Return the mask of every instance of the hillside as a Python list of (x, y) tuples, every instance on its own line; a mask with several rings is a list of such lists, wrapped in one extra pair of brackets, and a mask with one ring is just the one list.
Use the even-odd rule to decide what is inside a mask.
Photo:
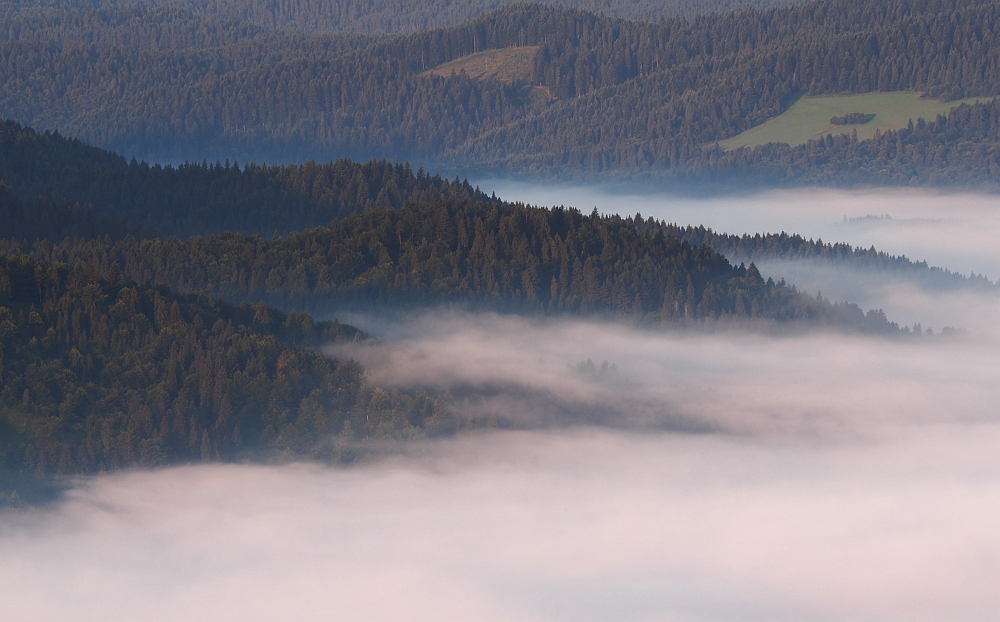
[(232, 233), (179, 240), (65, 240), (57, 244), (41, 242), (28, 249), (15, 241), (0, 241), (0, 256), (28, 256), (43, 263), (88, 264), (106, 272), (115, 263), (126, 279), (240, 301), (263, 301), (280, 307), (390, 314), (445, 305), (475, 310), (614, 318), (651, 326), (756, 327), (838, 327), (850, 331), (897, 333), (901, 330), (878, 311), (866, 314), (856, 306), (811, 298), (788, 285), (764, 280), (753, 265), (736, 267), (707, 246), (693, 247), (675, 237), (637, 227), (628, 219), (587, 216), (573, 210), (443, 200), (394, 209), (372, 210), (283, 238), (249, 237)]
[[(506, 202), (457, 181), (450, 182), (386, 162), (278, 167), (189, 165), (178, 169), (140, 164), (73, 140), (8, 123), (0, 128), (0, 172), (17, 182), (12, 190), (0, 178), (0, 256), (16, 258), (26, 254), (41, 263), (75, 265), (81, 261), (103, 274), (115, 267), (127, 280), (184, 291), (205, 293), (237, 302), (265, 301), (283, 308), (385, 312), (441, 305), (536, 314), (576, 314), (623, 318), (642, 324), (761, 325), (791, 323), (841, 326), (850, 330), (898, 331), (884, 317), (872, 319), (854, 305), (835, 305), (799, 294), (793, 288), (762, 281), (756, 269), (733, 265), (723, 257), (772, 259), (779, 245), (765, 244), (768, 254), (755, 254), (744, 241), (734, 253), (732, 240), (639, 220), (584, 215), (574, 209), (547, 209)], [(238, 226), (250, 222), (291, 223), (296, 200), (305, 216), (320, 220), (338, 196), (347, 199), (327, 225), (290, 233), (288, 237), (243, 235)], [(136, 224), (153, 222), (161, 226), (183, 222), (196, 228), (191, 239), (164, 238)], [(782, 254), (796, 255), (801, 245), (784, 243)], [(31, 198), (30, 191), (49, 190), (50, 197)], [(29, 190), (27, 200), (14, 190)]]
[(929, 185), (961, 187), (978, 191), (998, 192), (1000, 187), (1000, 101), (959, 106), (948, 115), (926, 122), (922, 118), (900, 130), (891, 130), (861, 142), (851, 135), (827, 136), (796, 147), (774, 142), (757, 148), (725, 151), (720, 147), (709, 148), (704, 152), (697, 167), (691, 166), (686, 173), (696, 185), (710, 184), (717, 190), (738, 190), (751, 183), (759, 187), (801, 185), (824, 185), (846, 187), (871, 184), (909, 186)]
[[(206, 21), (180, 6), (107, 10), (96, 17), (60, 20), (46, 13), (7, 15), (0, 30), (0, 114), (42, 128), (55, 128), (106, 148), (152, 160), (178, 161), (196, 154), (221, 159), (296, 161), (345, 157), (405, 159), (472, 173), (575, 177), (645, 177), (702, 183), (719, 169), (719, 157), (703, 148), (761, 126), (806, 97), (908, 91), (944, 102), (996, 96), (1000, 83), (999, 6), (982, 0), (896, 0), (875, 4), (858, 0), (820, 0), (811, 4), (649, 22), (629, 21), (536, 4), (509, 6), (457, 26), (399, 36), (307, 35), (248, 26), (220, 18)], [(932, 178), (918, 171), (905, 180), (924, 184), (988, 182), (1000, 173), (987, 166)], [(524, 58), (505, 66), (503, 79), (481, 79), (495, 70), (452, 72), (442, 68), (474, 65), (486, 59), (510, 58), (537, 47), (529, 73)], [(847, 167), (866, 183), (899, 183), (898, 177), (876, 173), (887, 167), (870, 159)], [(757, 164), (724, 168), (728, 177), (759, 181)], [(768, 147), (737, 156), (742, 161), (779, 164)], [(515, 77), (549, 94), (543, 99), (513, 83)]]
[[(13, 122), (0, 120), (0, 214), (8, 215), (0, 223), (0, 237), (16, 237), (20, 239), (111, 236), (119, 238), (127, 234), (171, 235), (182, 236), (227, 231), (268, 234), (288, 232), (321, 224), (367, 208), (399, 207), (406, 202), (426, 201), (445, 197), (489, 201), (493, 199), (457, 179), (451, 181), (382, 160), (358, 163), (343, 159), (323, 164), (309, 161), (301, 165), (272, 166), (249, 163), (188, 163), (178, 166), (147, 165), (54, 133), (41, 134)], [(37, 218), (43, 212), (49, 218)]]
[(335, 441), (352, 439), (354, 434), (386, 437), (447, 430), (447, 413), (426, 395), (381, 389), (367, 382), (358, 363), (329, 358), (314, 351), (315, 345), (362, 336), (354, 327), (314, 321), (306, 314), (285, 314), (262, 305), (233, 307), (202, 296), (178, 296), (163, 288), (155, 289), (122, 282), (115, 268), (101, 276), (92, 264), (45, 264), (24, 257), (0, 259), (0, 472), (66, 475), (175, 462), (256, 459), (282, 452), (338, 459)]
[(802, 262), (840, 269), (852, 269), (872, 274), (878, 274), (902, 281), (909, 281), (938, 292), (963, 290), (998, 291), (998, 284), (979, 274), (964, 275), (939, 267), (930, 266), (926, 261), (914, 261), (904, 256), (893, 255), (871, 248), (854, 247), (845, 243), (825, 243), (821, 240), (806, 239), (800, 235), (787, 233), (749, 234), (738, 235), (719, 233), (703, 226), (678, 226), (674, 224), (656, 223), (645, 226), (659, 229), (666, 235), (675, 237), (694, 246), (706, 245), (734, 262), (758, 262), (763, 264), (769, 261)]
[[(753, 245), (802, 254), (802, 240), (735, 241), (700, 230), (680, 230), (661, 222), (507, 203), (468, 188), (383, 162), (278, 168), (193, 165), (177, 168), (142, 165), (77, 141), (6, 123), (2, 171), (23, 189), (49, 188), (60, 197), (22, 196), (0, 183), (0, 487), (32, 488), (35, 474), (47, 477), (180, 462), (256, 460), (285, 455), (350, 461), (358, 440), (384, 441), (451, 433), (461, 425), (450, 413), (445, 396), (373, 385), (358, 364), (324, 357), (315, 348), (330, 341), (364, 339), (359, 330), (335, 322), (318, 322), (296, 308), (388, 314), (445, 307), (535, 315), (565, 315), (622, 320), (643, 327), (688, 327), (771, 331), (826, 329), (886, 335), (911, 335), (877, 311), (806, 295), (784, 282), (765, 280), (753, 264), (735, 266), (711, 246), (757, 252)], [(274, 207), (259, 195), (286, 203), (298, 195), (312, 215), (325, 209), (303, 178), (327, 193), (350, 180), (355, 202), (327, 224), (278, 238), (232, 232), (165, 239), (127, 224), (155, 211), (142, 205), (159, 197), (165, 213), (198, 214), (196, 226), (223, 226), (235, 217), (230, 205), (245, 205), (247, 214), (267, 214)], [(367, 203), (373, 197), (399, 197), (399, 206)], [(183, 211), (190, 198), (199, 198), (197, 212)], [(163, 215), (155, 223), (179, 222)]]
[[(744, 147), (755, 147), (771, 143), (784, 143), (794, 147), (806, 144), (811, 140), (824, 139), (826, 135), (847, 135), (855, 133), (858, 140), (870, 140), (878, 133), (906, 128), (918, 119), (933, 120), (940, 116), (947, 117), (951, 111), (963, 104), (970, 105), (981, 102), (989, 102), (993, 98), (974, 98), (946, 101), (923, 97), (916, 93), (886, 93), (877, 92), (855, 95), (810, 96), (802, 97), (780, 115), (742, 133), (719, 143), (722, 148), (728, 151)], [(870, 118), (859, 123), (833, 123), (833, 119), (858, 112)]]
[[(199, 19), (236, 21), (264, 31), (290, 31), (308, 34), (349, 32), (360, 33), (406, 33), (458, 24), (505, 6), (516, 4), (516, 0), (467, 0), (460, 2), (449, 0), (282, 0), (151, 0), (93, 0), (81, 3), (77, 0), (47, 0), (43, 3), (21, 0), (0, 0), (0, 6), (7, 10), (47, 16), (86, 13), (89, 9), (98, 7), (105, 12), (117, 12), (139, 5), (189, 12)], [(563, 6), (595, 12), (614, 17), (655, 21), (665, 17), (686, 16), (751, 7), (759, 8), (788, 5), (794, 1), (782, 0), (543, 0), (543, 4)]]

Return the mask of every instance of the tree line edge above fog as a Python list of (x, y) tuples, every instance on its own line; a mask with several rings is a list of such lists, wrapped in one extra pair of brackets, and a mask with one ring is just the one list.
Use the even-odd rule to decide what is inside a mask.
[[(357, 329), (285, 309), (339, 308), (373, 312), (444, 305), (508, 312), (613, 318), (645, 326), (832, 328), (885, 335), (914, 334), (877, 312), (808, 295), (760, 276), (753, 258), (815, 259), (930, 276), (947, 285), (996, 286), (876, 252), (781, 235), (735, 237), (646, 219), (510, 204), (469, 186), (383, 159), (271, 166), (230, 163), (153, 166), (87, 144), (4, 121), (0, 134), (0, 472), (58, 476), (172, 462), (300, 456), (349, 461), (364, 438), (380, 442), (454, 432), (462, 425), (441, 395), (375, 386), (357, 363), (321, 357), (313, 348), (325, 340), (364, 339)], [(995, 6), (975, 1), (897, 0), (880, 4), (832, 0), (803, 6), (644, 24), (538, 5), (509, 7), (454, 28), (398, 37), (310, 36), (196, 17), (182, 8), (120, 6), (100, 19), (86, 9), (61, 23), (46, 12), (6, 14), (0, 34), (3, 115), (70, 132), (105, 146), (134, 144), (176, 153), (238, 152), (264, 145), (286, 154), (316, 152), (474, 163), (480, 170), (582, 173), (651, 173), (699, 183), (920, 183), (997, 185), (1000, 105), (986, 101), (861, 142), (849, 136), (725, 152), (710, 143), (774, 116), (797, 94), (908, 88), (945, 98), (995, 94)], [(448, 76), (419, 77), (427, 66), (500, 44), (539, 45), (526, 85)], [(538, 83), (554, 97), (543, 102), (526, 97), (524, 87)], [(128, 34), (124, 25), (143, 10), (157, 17)]]
[[(707, 328), (827, 327), (881, 334), (909, 334), (877, 312), (804, 295), (788, 285), (764, 280), (753, 265), (736, 267), (708, 245), (725, 241), (702, 228), (679, 228), (640, 217), (604, 217), (563, 208), (545, 209), (506, 203), (457, 181), (449, 182), (382, 161), (360, 164), (344, 161), (312, 168), (310, 189), (353, 188), (353, 202), (337, 204), (339, 219), (283, 238), (226, 233), (180, 239), (137, 236), (129, 218), (150, 218), (133, 203), (155, 193), (182, 203), (205, 197), (195, 221), (225, 227), (228, 219), (244, 217), (211, 200), (214, 193), (238, 193), (244, 213), (259, 214), (282, 192), (300, 192), (302, 214), (326, 219), (326, 191), (304, 192), (299, 168), (239, 166), (149, 167), (70, 139), (5, 123), (0, 134), (1, 169), (26, 193), (47, 187), (63, 196), (23, 198), (1, 182), (0, 303), (0, 462), (23, 488), (25, 474), (60, 475), (180, 461), (253, 459), (285, 455), (350, 461), (365, 438), (377, 443), (454, 431), (461, 425), (440, 397), (418, 391), (382, 388), (365, 381), (360, 366), (324, 358), (309, 348), (322, 341), (364, 337), (355, 329), (258, 304), (233, 306), (219, 300), (263, 300), (286, 309), (336, 306), (367, 311), (447, 304), (520, 313), (562, 313), (626, 319), (640, 325), (692, 325)], [(403, 198), (400, 207), (370, 205), (389, 185), (423, 191), (419, 201)], [(828, 248), (792, 238), (783, 241), (798, 254), (824, 255)], [(166, 214), (186, 212), (168, 201), (157, 205)], [(761, 240), (736, 240), (736, 248), (746, 251)], [(75, 193), (99, 202), (81, 205)]]
[[(269, 236), (315, 227), (369, 208), (400, 208), (403, 204), (452, 199), (501, 205), (505, 202), (457, 179), (449, 181), (403, 165), (379, 161), (356, 163), (346, 160), (325, 164), (308, 163), (298, 166), (262, 166), (233, 163), (150, 166), (54, 133), (39, 133), (11, 121), (0, 122), (0, 182), (7, 190), (0, 190), (1, 236), (16, 241), (19, 248), (30, 248), (33, 239), (47, 239), (57, 243), (68, 237), (121, 239), (129, 235), (139, 238), (214, 234), (228, 231)], [(836, 262), (923, 280), (937, 287), (994, 286), (983, 278), (971, 280), (925, 264), (841, 244), (819, 244), (786, 234), (766, 234), (753, 238), (721, 235), (701, 227), (658, 224), (665, 235), (689, 242), (694, 248), (706, 244), (735, 263), (780, 259)], [(898, 148), (893, 142), (882, 139), (884, 149)], [(827, 146), (814, 151), (820, 160)]]

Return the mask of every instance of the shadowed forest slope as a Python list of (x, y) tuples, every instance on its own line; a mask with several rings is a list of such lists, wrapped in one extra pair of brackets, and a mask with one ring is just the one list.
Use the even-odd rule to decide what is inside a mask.
[[(418, 170), (415, 174), (407, 163), (395, 165), (384, 160), (356, 163), (344, 159), (334, 162), (276, 166), (231, 163), (189, 163), (175, 167), (145, 164), (53, 133), (41, 134), (15, 123), (0, 121), (0, 179), (11, 192), (30, 200), (26, 203), (17, 201), (8, 191), (0, 190), (0, 207), (8, 211), (10, 220), (0, 224), (0, 236), (61, 239), (66, 236), (92, 237), (106, 234), (115, 237), (143, 231), (153, 234), (183, 236), (232, 230), (246, 233), (281, 234), (320, 224), (371, 207), (384, 208), (444, 197), (486, 201), (494, 200), (463, 182), (445, 180)], [(52, 218), (31, 218), (31, 211), (44, 209)]]

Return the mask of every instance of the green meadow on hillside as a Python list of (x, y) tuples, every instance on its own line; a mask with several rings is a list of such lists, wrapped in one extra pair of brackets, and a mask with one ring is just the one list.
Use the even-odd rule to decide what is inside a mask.
[[(856, 129), (859, 140), (871, 139), (877, 131), (897, 130), (906, 127), (909, 121), (921, 118), (932, 121), (939, 114), (946, 115), (953, 109), (963, 103), (971, 104), (980, 101), (990, 101), (992, 97), (957, 100), (945, 102), (924, 98), (913, 92), (876, 92), (867, 94), (827, 96), (804, 96), (782, 114), (760, 125), (719, 143), (724, 150), (731, 150), (746, 146), (751, 148), (770, 143), (786, 143), (792, 146), (802, 145), (810, 140), (829, 134), (849, 134)], [(856, 112), (874, 114), (874, 118), (866, 124), (835, 125), (830, 122), (832, 117), (845, 115)]]

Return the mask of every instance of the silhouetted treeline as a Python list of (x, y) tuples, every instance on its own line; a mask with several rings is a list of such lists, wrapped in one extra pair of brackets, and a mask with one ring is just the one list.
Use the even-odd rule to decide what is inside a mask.
[[(703, 147), (754, 126), (782, 112), (800, 94), (914, 90), (945, 99), (995, 95), (1000, 81), (1000, 5), (982, 0), (822, 0), (804, 5), (648, 22), (633, 22), (540, 5), (512, 5), (458, 26), (401, 36), (305, 35), (238, 27), (224, 20), (198, 20), (182, 6), (141, 9), (154, 12), (118, 18), (111, 8), (70, 21), (12, 14), (0, 26), (0, 108), (20, 121), (60, 130), (126, 153), (180, 159), (195, 153), (245, 158), (248, 153), (295, 161), (328, 154), (422, 160), (485, 170), (579, 174), (683, 171), (711, 165), (703, 156)], [(423, 70), (479, 50), (526, 45), (540, 46), (524, 85), (455, 77), (420, 76)], [(545, 87), (557, 100), (530, 97), (530, 85)], [(139, 42), (148, 28), (156, 46)]]
[(64, 240), (60, 243), (39, 242), (29, 249), (10, 241), (0, 242), (0, 255), (28, 252), (39, 261), (73, 264), (81, 260), (106, 271), (115, 263), (130, 280), (243, 301), (265, 301), (285, 308), (384, 311), (453, 303), (471, 308), (536, 313), (569, 313), (629, 318), (640, 323), (666, 323), (768, 325), (774, 322), (840, 326), (850, 329), (895, 332), (899, 328), (878, 314), (866, 316), (858, 307), (810, 298), (783, 284), (764, 280), (755, 267), (734, 266), (707, 245), (693, 246), (661, 231), (641, 231), (629, 219), (582, 214), (574, 209), (546, 209), (515, 205), (442, 200), (395, 209), (369, 210), (280, 240), (232, 233), (187, 239)]
[(142, 230), (98, 213), (89, 205), (85, 206), (65, 200), (56, 200), (44, 197), (27, 200), (22, 200), (11, 192), (0, 179), (0, 236), (24, 240), (47, 239), (60, 240), (67, 237), (85, 237), (90, 238), (108, 236), (115, 239), (121, 238), (129, 234), (142, 235)]
[(871, 247), (867, 249), (844, 243), (832, 243), (805, 238), (798, 234), (778, 233), (733, 235), (716, 232), (703, 226), (683, 226), (639, 218), (634, 225), (641, 230), (662, 230), (665, 235), (677, 237), (693, 246), (707, 245), (733, 262), (802, 261), (852, 268), (873, 273), (891, 273), (897, 278), (920, 280), (922, 285), (943, 289), (970, 287), (991, 290), (997, 289), (997, 284), (980, 274), (964, 275), (930, 265), (925, 261), (914, 261), (903, 255), (892, 255)]
[(45, 474), (67, 474), (180, 461), (255, 458), (277, 451), (339, 459), (338, 443), (365, 437), (391, 438), (449, 431), (455, 424), (441, 403), (421, 394), (382, 389), (366, 382), (359, 364), (323, 356), (312, 348), (321, 343), (360, 337), (358, 330), (335, 322), (314, 322), (307, 314), (285, 313), (261, 305), (235, 307), (200, 295), (178, 296), (166, 290), (123, 283), (115, 265), (101, 278), (95, 263), (47, 264), (23, 256), (0, 259), (0, 470)]
[[(265, 166), (250, 163), (241, 167), (238, 163), (186, 164), (176, 167), (144, 164), (54, 133), (39, 133), (11, 121), (0, 122), (0, 180), (14, 193), (29, 200), (16, 210), (27, 218), (0, 220), (0, 237), (60, 239), (65, 236), (122, 235), (140, 230), (179, 236), (232, 230), (251, 233), (283, 233), (320, 224), (369, 207), (399, 207), (406, 201), (425, 201), (441, 197), (493, 200), (464, 182), (444, 180), (418, 170), (415, 174), (407, 164), (392, 164), (383, 160), (358, 164), (345, 159), (325, 164), (307, 162), (301, 165)], [(14, 206), (13, 199), (0, 191), (0, 200)], [(64, 206), (59, 202), (72, 201), (73, 206)], [(36, 218), (51, 213), (53, 218)], [(28, 213), (41, 210), (34, 218)]]

